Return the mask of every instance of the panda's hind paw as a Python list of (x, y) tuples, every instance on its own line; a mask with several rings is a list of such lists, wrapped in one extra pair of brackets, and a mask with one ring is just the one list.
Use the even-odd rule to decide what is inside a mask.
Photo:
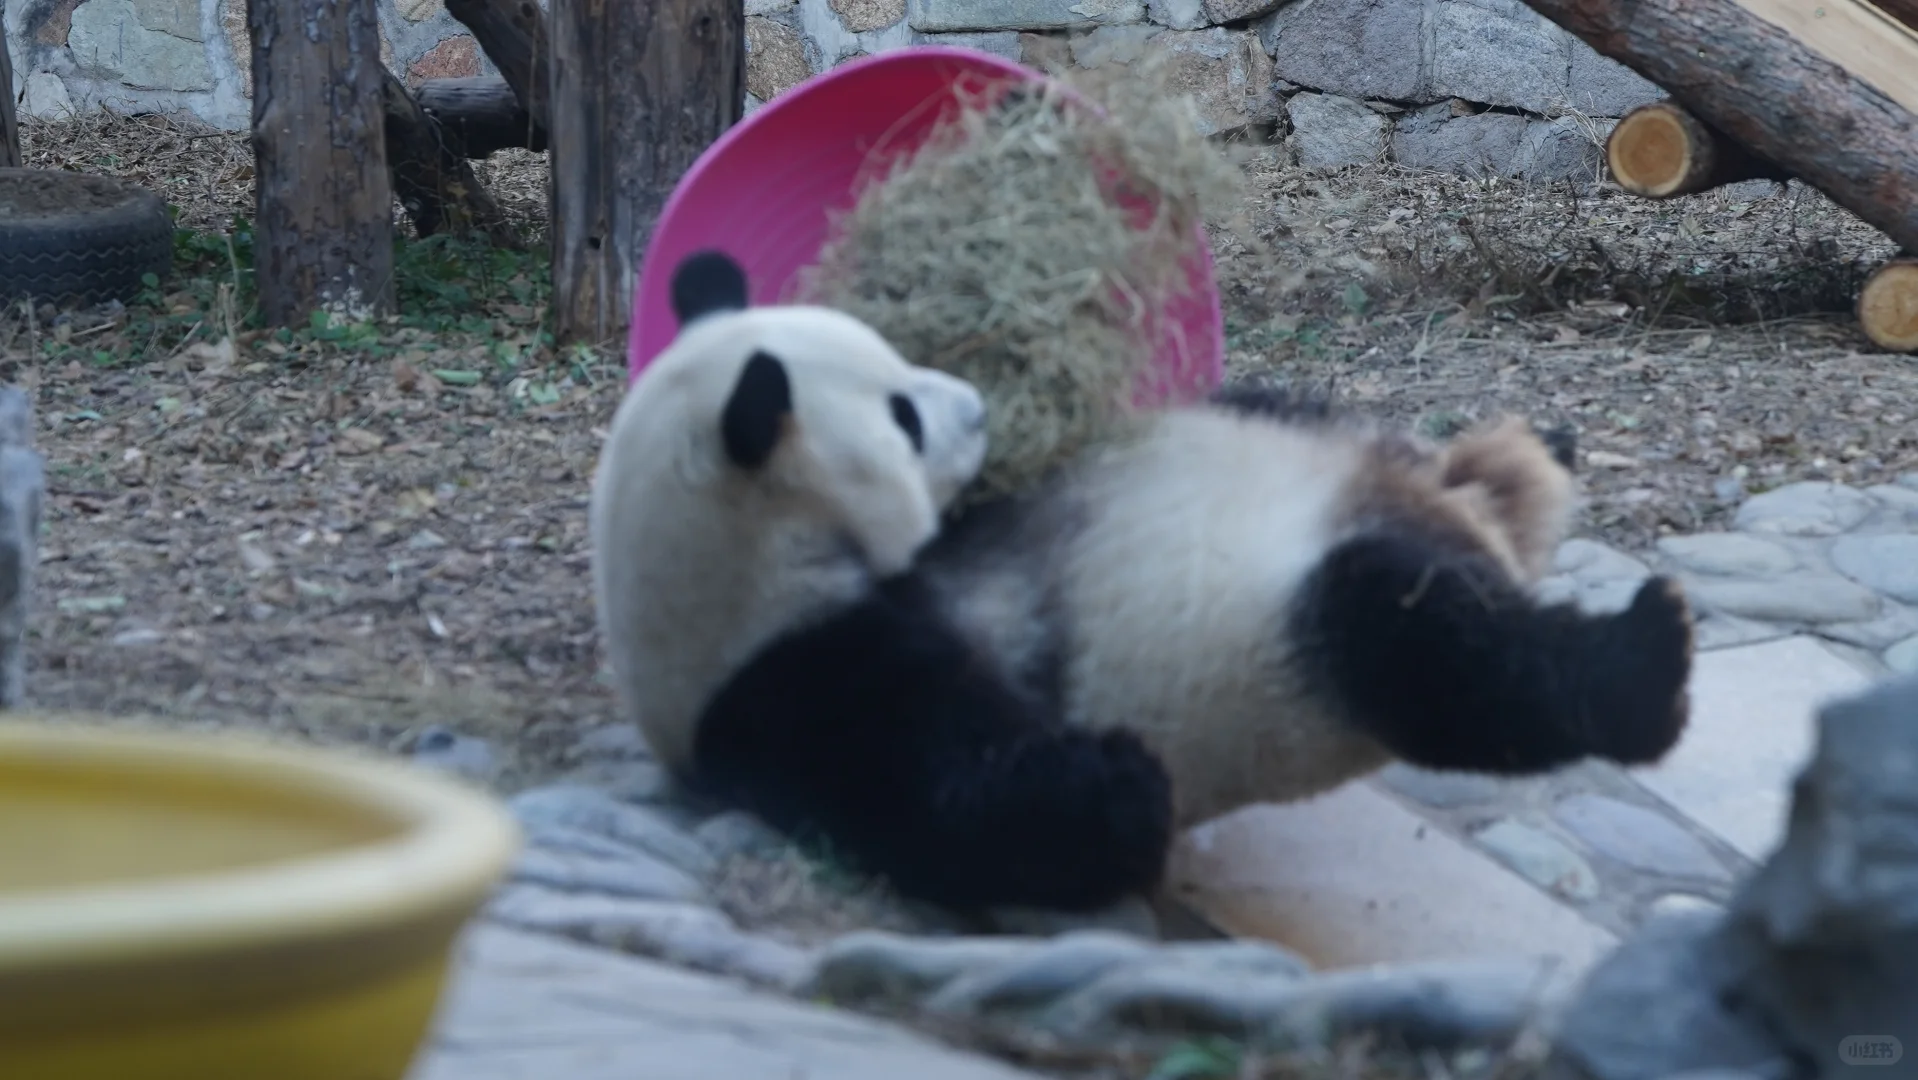
[(1598, 755), (1624, 765), (1652, 764), (1663, 757), (1677, 743), (1689, 721), (1689, 683), (1695, 646), (1692, 613), (1680, 585), (1673, 579), (1655, 575), (1641, 586), (1627, 609), (1604, 620), (1588, 657), (1588, 688), (1594, 699), (1592, 714), (1600, 729), (1595, 734)]

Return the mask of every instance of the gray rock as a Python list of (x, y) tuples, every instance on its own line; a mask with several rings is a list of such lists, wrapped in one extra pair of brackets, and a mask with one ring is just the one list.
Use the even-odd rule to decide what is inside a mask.
[(1561, 799), (1553, 810), (1558, 822), (1599, 853), (1635, 869), (1677, 877), (1724, 881), (1730, 875), (1702, 842), (1661, 814), (1606, 796), (1581, 792)]
[(500, 771), (499, 761), (490, 743), (484, 739), (460, 734), (440, 725), (433, 725), (421, 731), (414, 742), (412, 760), (417, 765), (483, 782), (496, 778)]
[(1687, 893), (1668, 893), (1655, 898), (1649, 906), (1648, 915), (1657, 918), (1679, 915), (1688, 915), (1701, 912), (1712, 913), (1723, 913), (1723, 905), (1708, 899)]
[(951, 939), (916, 938), (885, 931), (860, 931), (835, 939), (820, 953), (802, 986), (807, 997), (822, 997), (840, 1005), (893, 1007), (917, 1003), (951, 982), (971, 972), (1017, 963), (1045, 949), (1044, 939), (1003, 937), (971, 937)]
[(1471, 177), (1513, 175), (1528, 123), (1525, 117), (1504, 113), (1489, 112), (1453, 117), (1450, 105), (1443, 103), (1406, 113), (1396, 123), (1392, 138), (1393, 159), (1401, 165)]
[(1077, 36), (1068, 44), (1075, 65), (1094, 70), (1110, 64), (1129, 65), (1150, 54), (1169, 60), (1165, 72), (1168, 91), (1188, 96), (1196, 108), (1200, 133), (1212, 135), (1256, 125), (1271, 125), (1277, 122), (1279, 103), (1273, 84), (1270, 61), (1251, 32), (1218, 28), (1187, 32), (1140, 26), (1102, 26)]
[(1583, 41), (1572, 38), (1568, 82), (1569, 106), (1590, 116), (1619, 118), (1636, 108), (1662, 99), (1667, 96), (1659, 87), (1624, 65), (1598, 53)]
[(1143, 0), (908, 0), (906, 21), (910, 28), (921, 33), (1089, 28), (1093, 26), (1138, 23), (1146, 17)]
[(1183, 1038), (1202, 1033), (1256, 1039), (1271, 1046), (1316, 1047), (1362, 1032), (1404, 1042), (1418, 1049), (1509, 1043), (1539, 1003), (1544, 964), (1522, 961), (1510, 963), (1436, 963), (1335, 971), (1303, 979), (1275, 975), (1229, 975), (1184, 965), (1129, 964), (1039, 1014), (1034, 1025), (1068, 1042), (1099, 1044), (1122, 1038)]
[(1710, 988), (1726, 984), (1728, 960), (1708, 935), (1719, 925), (1719, 915), (1695, 911), (1649, 922), (1593, 970), (1554, 1036), (1554, 1057), (1581, 1070), (1591, 1080), (1647, 1080), (1686, 1070), (1730, 1066), (1769, 1072), (1783, 1057), (1782, 1048), (1759, 1027), (1721, 1009)]
[(1542, 603), (1552, 604), (1571, 602), (1588, 614), (1611, 614), (1623, 611), (1628, 607), (1641, 585), (1639, 581), (1620, 579), (1583, 580), (1569, 575), (1559, 575), (1540, 581), (1535, 593)]
[(924, 1007), (935, 1013), (981, 1016), (994, 1013), (1017, 1012), (1050, 1003), (1123, 966), (1150, 958), (1155, 952), (1145, 943), (1129, 935), (1086, 931), (1061, 936), (1021, 957), (971, 970), (946, 983), (924, 1001)]
[(1751, 498), (1741, 505), (1734, 518), (1735, 528), (1756, 533), (1807, 537), (1832, 536), (1848, 531), (1866, 518), (1874, 507), (1873, 500), (1861, 491), (1833, 482), (1807, 481), (1786, 485)]
[(1831, 623), (1818, 626), (1815, 631), (1819, 637), (1846, 643), (1870, 650), (1882, 650), (1918, 632), (1918, 608), (1887, 602), (1881, 605), (1877, 616), (1867, 621)]
[(511, 880), (572, 892), (602, 893), (611, 896), (704, 904), (710, 901), (708, 892), (698, 880), (635, 849), (621, 858), (536, 846), (523, 850), (512, 869)]
[[(1594, 182), (1600, 178), (1604, 152), (1602, 143), (1573, 117), (1561, 117), (1550, 120), (1536, 120), (1529, 123), (1519, 148), (1514, 171), (1518, 177), (1536, 183), (1546, 183), (1563, 180)], [(1607, 128), (1596, 133), (1598, 139), (1610, 133)]]
[(64, 82), (57, 74), (50, 72), (33, 72), (25, 75), (18, 110), (20, 116), (44, 120), (66, 120), (76, 115), (76, 109)]
[(1285, 1011), (1276, 1019), (1297, 1044), (1318, 1045), (1362, 1034), (1373, 1034), (1420, 1050), (1509, 1045), (1548, 1001), (1553, 984), (1550, 962), (1535, 960), (1470, 960), (1433, 962), (1330, 972), (1296, 983)]
[(1159, 963), (1127, 965), (1030, 1017), (1026, 1025), (1071, 1045), (1108, 1044), (1121, 1040), (1170, 1039), (1210, 1034), (1245, 1040), (1264, 1034), (1292, 1003), (1299, 980), (1276, 974), (1226, 974), (1184, 965)]
[(1147, 15), (1152, 22), (1176, 30), (1195, 30), (1211, 25), (1202, 0), (1147, 0)]
[(1290, 0), (1204, 0), (1204, 9), (1208, 23), (1214, 25), (1245, 22), (1263, 17), (1284, 5)]
[(1759, 869), (1729, 907), (1727, 945), (1745, 954), (1763, 952), (1770, 970), (1751, 981), (1750, 998), (1760, 1011), (1770, 1013), (1791, 1045), (1834, 1048), (1849, 1037), (1908, 1032), (1918, 1007), (1918, 865), (1918, 697), (1918, 677), (1904, 677), (1824, 707), (1818, 718), (1818, 741), (1812, 759), (1797, 778), (1786, 835), (1775, 856)]
[(213, 88), (213, 76), (201, 30), (198, 7), (157, 0), (87, 0), (72, 11), (67, 44), (82, 73), (140, 89), (182, 91), (201, 91)]
[(557, 827), (597, 834), (638, 848), (695, 877), (704, 878), (716, 869), (717, 859), (685, 831), (648, 809), (619, 802), (602, 792), (584, 787), (553, 786), (529, 790), (512, 798), (510, 807), (537, 843), (540, 831)]
[(1740, 577), (1765, 577), (1784, 573), (1798, 567), (1798, 557), (1775, 542), (1746, 534), (1730, 532), (1708, 532), (1689, 535), (1660, 538), (1656, 545), (1659, 551), (1685, 569), (1699, 574)]
[(1168, 90), (1187, 95), (1196, 107), (1198, 131), (1204, 135), (1214, 135), (1256, 125), (1273, 125), (1278, 121), (1280, 102), (1274, 87), (1272, 64), (1252, 32), (1217, 27), (1193, 32), (1165, 31), (1152, 39), (1152, 44), (1169, 54)]
[(1803, 573), (1775, 580), (1698, 579), (1686, 583), (1687, 594), (1714, 611), (1771, 622), (1844, 623), (1865, 621), (1879, 615), (1884, 603), (1876, 593), (1839, 575)]
[(1791, 635), (1792, 629), (1788, 626), (1745, 619), (1720, 613), (1703, 613), (1694, 628), (1695, 648), (1700, 651), (1724, 648), (1773, 640)]
[(1331, 170), (1377, 162), (1384, 148), (1384, 136), (1390, 120), (1357, 101), (1335, 95), (1300, 92), (1287, 101), (1286, 108), (1292, 127), (1290, 140), (1300, 166), (1310, 169)]
[(1034, 1076), (980, 1055), (963, 1053), (897, 1025), (740, 986), (731, 980), (700, 974), (536, 934), (481, 923), (467, 936), (431, 1042), (423, 1051), (410, 1080), (794, 1080), (1039, 1080)]
[(1871, 495), (1887, 508), (1897, 524), (1904, 525), (1918, 524), (1918, 492), (1906, 487), (1894, 485), (1878, 485), (1866, 489), (1867, 494)]
[(1206, 970), (1239, 974), (1302, 977), (1311, 974), (1311, 966), (1299, 956), (1277, 945), (1256, 939), (1182, 942), (1162, 947), (1159, 952), (1178, 963)]
[(1434, 16), (1433, 89), (1440, 94), (1485, 104), (1523, 109), (1536, 115), (1554, 112), (1568, 100), (1572, 39), (1568, 33), (1514, 0), (1439, 0)]
[(1123, 899), (1102, 910), (1085, 913), (1074, 913), (1042, 909), (1011, 907), (996, 908), (988, 912), (988, 921), (997, 932), (1023, 936), (1050, 937), (1082, 930), (1103, 930), (1128, 934), (1147, 940), (1156, 940), (1159, 936), (1157, 916), (1148, 902), (1141, 897), (1134, 896)]
[(649, 760), (652, 756), (644, 737), (636, 723), (616, 722), (597, 726), (580, 734), (568, 752), (569, 757), (620, 760)]
[(1401, 0), (1300, 0), (1277, 9), (1260, 24), (1260, 36), (1267, 53), (1274, 58), (1277, 77), (1303, 87), (1348, 97), (1408, 101), (1432, 100), (1422, 65), (1424, 38), (1422, 5)]
[(43, 457), (31, 446), (33, 423), (31, 398), (15, 386), (0, 387), (0, 709), (17, 709), (25, 703), (27, 630), (34, 602), (39, 538), (43, 526), (45, 482)]
[(1564, 1015), (1554, 1048), (1560, 1062), (1595, 1080), (1630, 1080), (1712, 1068), (1744, 1069), (1763, 1077), (1850, 1075), (1859, 1055), (1890, 1049), (1918, 1009), (1918, 883), (1918, 802), (1911, 794), (1918, 782), (1918, 677), (1905, 677), (1820, 709), (1816, 750), (1796, 780), (1786, 836), (1772, 857), (1747, 881), (1723, 915), (1681, 915), (1653, 921), (1598, 967)]
[(1571, 574), (1585, 580), (1626, 580), (1638, 582), (1651, 575), (1650, 568), (1641, 560), (1602, 543), (1584, 538), (1572, 538), (1561, 544), (1554, 554), (1553, 565), (1554, 572)]
[(724, 860), (743, 855), (767, 855), (787, 847), (784, 837), (750, 813), (735, 810), (721, 813), (701, 822), (693, 831), (693, 835), (719, 859)]
[(812, 957), (788, 944), (741, 933), (722, 912), (700, 905), (669, 901), (626, 898), (602, 894), (562, 892), (530, 884), (512, 884), (497, 892), (485, 909), (486, 917), (506, 925), (558, 935), (713, 973), (731, 975), (767, 985), (789, 988), (800, 985), (811, 967)]
[(1522, 778), (1503, 778), (1484, 774), (1427, 770), (1396, 762), (1383, 769), (1377, 774), (1380, 781), (1393, 791), (1429, 806), (1446, 809), (1501, 800), (1532, 785), (1532, 781)]
[(1862, 584), (1902, 602), (1918, 604), (1918, 536), (1906, 534), (1843, 535), (1834, 544), (1830, 552), (1833, 564), (1838, 570)]
[(1599, 891), (1597, 875), (1586, 860), (1557, 838), (1533, 826), (1509, 818), (1498, 821), (1474, 834), (1474, 839), (1506, 864), (1539, 887), (1564, 897), (1582, 901), (1594, 899)]
[(1918, 673), (1918, 634), (1886, 649), (1884, 656), (1885, 663), (1895, 672), (1904, 673)]
[(620, 801), (651, 804), (672, 802), (678, 793), (676, 786), (669, 773), (655, 761), (646, 759), (621, 760), (590, 758), (568, 772), (556, 782), (561, 786), (592, 788), (603, 792)]
[(915, 32), (911, 40), (912, 45), (941, 44), (973, 49), (985, 52), (1018, 62), (1023, 60), (1022, 49), (1019, 31), (998, 31), (974, 33), (947, 33), (931, 36)]

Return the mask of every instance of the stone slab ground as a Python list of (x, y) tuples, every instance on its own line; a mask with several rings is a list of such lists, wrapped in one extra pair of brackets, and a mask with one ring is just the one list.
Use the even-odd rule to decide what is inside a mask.
[(469, 933), (432, 1042), (409, 1080), (1015, 1080), (1028, 1075), (981, 1056), (959, 1053), (892, 1025), (746, 988), (733, 982), (550, 937), (483, 923)]

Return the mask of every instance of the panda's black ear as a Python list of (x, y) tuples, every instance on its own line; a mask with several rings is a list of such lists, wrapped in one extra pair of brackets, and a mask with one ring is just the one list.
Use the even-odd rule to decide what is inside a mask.
[(778, 358), (759, 350), (748, 359), (722, 412), (721, 433), (727, 457), (738, 467), (749, 470), (758, 469), (768, 461), (779, 444), (792, 412), (791, 387), (786, 367)]
[(748, 306), (748, 282), (743, 269), (734, 259), (722, 252), (710, 250), (695, 253), (684, 258), (675, 270), (671, 283), (671, 306), (682, 328), (702, 316), (721, 311), (742, 310)]

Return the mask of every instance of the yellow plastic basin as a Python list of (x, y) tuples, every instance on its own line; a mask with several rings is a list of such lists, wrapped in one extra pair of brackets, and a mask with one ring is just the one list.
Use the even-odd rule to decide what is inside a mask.
[(391, 762), (226, 736), (189, 736), (102, 724), (87, 716), (28, 713), (0, 725), (0, 1077), (22, 1080), (402, 1080), (433, 1020), (457, 935), (501, 878), (521, 841), (516, 826), (493, 799), (447, 780)]

